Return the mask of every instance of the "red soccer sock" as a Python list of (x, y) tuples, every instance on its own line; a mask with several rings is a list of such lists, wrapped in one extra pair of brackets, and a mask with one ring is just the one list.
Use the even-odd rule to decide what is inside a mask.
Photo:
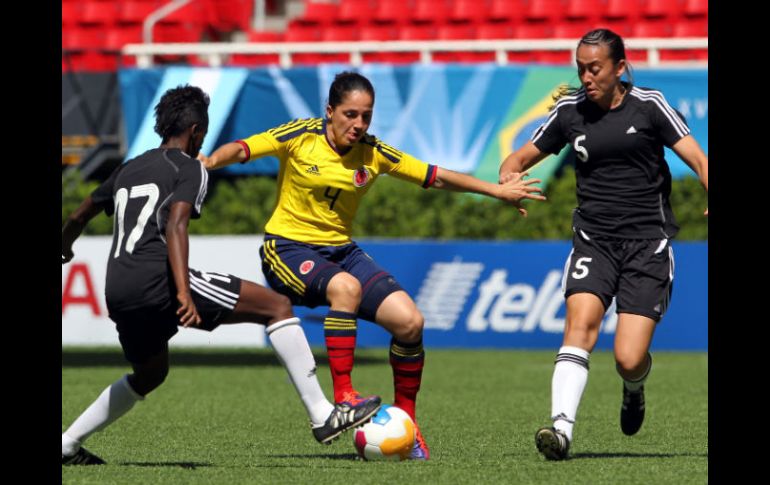
[(351, 374), (353, 368), (357, 329), (356, 322), (356, 315), (352, 313), (330, 310), (324, 321), (324, 333), (334, 390), (334, 402), (343, 402), (345, 393), (353, 390)]
[(395, 394), (394, 405), (406, 411), (416, 423), (416, 415), (415, 411), (417, 394), (420, 388), (425, 355), (421, 339), (414, 343), (403, 343), (391, 338), (390, 353), (390, 363), (393, 369)]

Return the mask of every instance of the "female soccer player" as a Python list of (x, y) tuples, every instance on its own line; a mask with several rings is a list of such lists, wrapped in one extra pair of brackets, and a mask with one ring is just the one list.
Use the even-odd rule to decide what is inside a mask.
[[(497, 185), (423, 162), (386, 144), (367, 132), (372, 120), (375, 92), (368, 78), (353, 72), (341, 72), (330, 86), (326, 118), (300, 119), (222, 146), (209, 156), (198, 156), (209, 170), (270, 155), (280, 158), (276, 208), (266, 226), (264, 244), (260, 250), (263, 271), (272, 288), (290, 297), (293, 303), (310, 307), (329, 304), (330, 308), (324, 322), (325, 339), (331, 368), (336, 402), (356, 403), (363, 399), (353, 388), (351, 381), (358, 317), (375, 322), (391, 333), (390, 362), (393, 369), (395, 394), (394, 404), (403, 409), (416, 421), (415, 402), (420, 386), (425, 354), (422, 341), (423, 317), (413, 301), (390, 274), (378, 265), (351, 240), (352, 224), (361, 199), (380, 175), (385, 174), (422, 186), (483, 194), (513, 203), (524, 216), (526, 212), (519, 204), (524, 199), (544, 200), (538, 188), (532, 186), (538, 179), (523, 180), (525, 173), (514, 175), (507, 184)], [(429, 459), (429, 450), (418, 427), (412, 459)]]
[[(577, 196), (579, 204), (573, 215), (573, 249), (568, 258), (564, 283), (567, 311), (563, 343), (557, 354), (552, 381), (552, 427), (541, 428), (536, 434), (536, 447), (549, 460), (567, 459), (577, 410), (587, 379), (590, 353), (596, 343), (602, 318), (614, 297), (617, 305), (618, 319), (614, 349), (617, 370), (623, 381), (623, 399), (620, 416), (621, 429), (628, 436), (640, 430), (644, 416), (644, 385), (653, 364), (649, 349), (655, 328), (669, 305), (674, 274), (674, 264), (671, 240), (678, 230), (670, 205), (671, 175), (664, 157), (663, 145), (673, 149), (698, 176), (704, 187), (708, 191), (708, 159), (680, 116), (667, 102), (660, 91), (633, 86), (622, 38), (610, 30), (598, 29), (584, 34), (577, 47), (577, 65), (581, 88), (571, 90), (558, 99), (547, 120), (534, 134), (532, 140), (505, 159), (500, 169), (500, 182), (530, 168), (551, 153), (557, 154), (568, 142), (576, 151)], [(629, 82), (620, 81), (623, 74), (627, 74)]]
[(81, 446), (84, 440), (122, 416), (164, 381), (169, 369), (168, 341), (177, 331), (177, 325), (211, 331), (221, 324), (255, 321), (266, 326), (266, 332), (279, 358), (287, 370), (310, 418), (313, 435), (319, 442), (328, 444), (341, 433), (368, 420), (380, 407), (379, 400), (333, 405), (325, 398), (315, 375), (315, 362), (298, 318), (294, 317), (290, 300), (272, 290), (228, 274), (199, 272), (188, 267), (188, 221), (199, 217), (206, 192), (207, 172), (195, 158), (207, 133), (209, 97), (195, 86), (182, 86), (165, 92), (156, 108), (156, 131), (162, 138), (161, 145), (118, 167), (104, 183), (94, 191), (68, 219), (62, 230), (62, 265), (73, 258), (72, 245), (89, 221), (103, 210), (117, 219), (109, 258), (105, 294), (110, 317), (115, 322), (121, 345), (134, 371), (107, 387), (62, 435), (62, 465), (88, 465), (105, 463), (102, 459)]

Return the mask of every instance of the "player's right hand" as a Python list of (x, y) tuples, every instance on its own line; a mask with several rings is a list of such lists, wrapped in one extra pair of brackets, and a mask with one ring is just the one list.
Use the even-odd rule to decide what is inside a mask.
[(196, 158), (200, 161), (206, 169), (211, 169), (213, 163), (210, 158), (201, 152), (199, 152)]

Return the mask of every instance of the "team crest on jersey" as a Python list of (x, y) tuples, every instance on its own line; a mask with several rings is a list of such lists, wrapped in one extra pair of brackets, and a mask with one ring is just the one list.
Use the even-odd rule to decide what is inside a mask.
[(302, 263), (301, 264), (299, 268), (301, 274), (304, 275), (308, 274), (314, 267), (315, 265), (314, 261), (310, 260), (307, 260)]
[(360, 167), (354, 172), (353, 177), (353, 182), (356, 187), (361, 187), (365, 186), (368, 182), (370, 178), (370, 174), (366, 167)]

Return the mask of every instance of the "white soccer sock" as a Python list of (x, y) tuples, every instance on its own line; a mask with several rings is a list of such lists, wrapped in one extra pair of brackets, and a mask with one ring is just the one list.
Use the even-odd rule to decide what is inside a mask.
[(580, 348), (568, 346), (562, 346), (559, 350), (556, 359), (552, 381), (552, 411), (551, 415), (554, 420), (554, 428), (563, 431), (572, 442), (572, 433), (577, 411), (588, 378), (588, 364), (590, 353)]
[(277, 322), (267, 327), (266, 332), (279, 359), (286, 369), (296, 390), (300, 397), (314, 427), (322, 426), (335, 407), (326, 398), (316, 377), (316, 364), (298, 317), (288, 319)]
[(88, 407), (62, 435), (62, 455), (71, 456), (79, 450), (82, 442), (92, 434), (104, 428), (119, 418), (132, 408), (135, 402), (145, 398), (133, 390), (128, 382), (127, 375), (124, 376), (106, 388), (92, 404)]

